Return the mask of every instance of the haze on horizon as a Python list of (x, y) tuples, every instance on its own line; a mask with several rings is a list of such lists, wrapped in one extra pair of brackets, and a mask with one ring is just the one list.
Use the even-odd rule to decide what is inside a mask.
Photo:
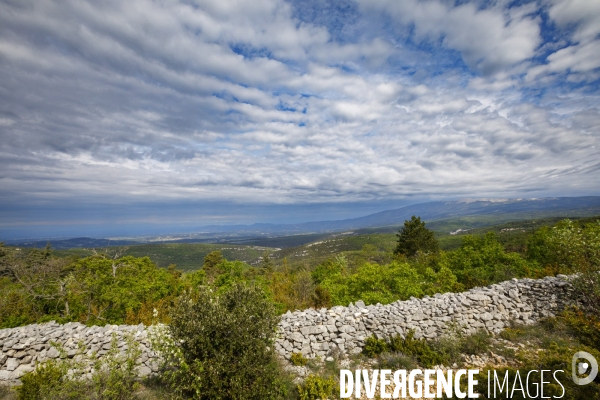
[(16, 237), (137, 235), (189, 231), (197, 226), (215, 224), (288, 223), (349, 218), (430, 200), (470, 197), (535, 197), (600, 195), (600, 2), (593, 0), (557, 0), (513, 1), (385, 0), (295, 1), (273, 0), (206, 1), (154, 1), (4, 0), (0, 5), (0, 239)]

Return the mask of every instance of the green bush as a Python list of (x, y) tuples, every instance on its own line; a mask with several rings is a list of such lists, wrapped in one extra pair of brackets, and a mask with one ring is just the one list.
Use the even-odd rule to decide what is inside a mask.
[(308, 359), (303, 356), (302, 353), (292, 353), (290, 360), (293, 365), (298, 366), (304, 366), (307, 364), (308, 360)]
[(555, 319), (551, 319), (550, 321), (556, 321), (559, 323), (563, 323), (577, 339), (581, 343), (600, 351), (600, 316), (597, 314), (586, 313), (578, 309), (571, 310), (568, 310), (562, 313)]
[[(554, 371), (561, 370), (565, 371), (557, 375), (563, 387), (553, 380), (549, 383), (544, 384), (544, 395), (548, 398), (560, 398), (567, 400), (596, 399), (600, 398), (600, 385), (597, 378), (594, 382), (582, 386), (575, 384), (571, 378), (571, 358), (574, 353), (581, 350), (589, 352), (597, 359), (600, 355), (596, 350), (580, 345), (572, 346), (553, 342), (542, 351), (537, 352), (519, 352), (517, 357), (520, 362), (519, 369), (521, 375), (523, 371), (542, 370), (549, 370)], [(483, 369), (477, 377), (479, 393), (487, 393), (487, 369)], [(509, 374), (510, 388), (515, 380), (517, 370), (513, 368), (495, 368), (497, 375), (503, 378), (507, 370)], [(506, 388), (503, 394), (498, 393), (498, 398), (507, 398), (524, 400), (532, 397), (524, 397), (522, 392), (516, 390), (511, 397), (506, 397)], [(529, 391), (532, 395), (539, 390), (539, 383), (532, 379), (529, 383)], [(523, 379), (523, 386), (527, 387), (527, 381)]]
[[(139, 345), (131, 336), (126, 338), (127, 345), (124, 353), (118, 348), (116, 337), (114, 335), (109, 352), (102, 357), (98, 358), (94, 355), (88, 356), (84, 353), (84, 348), (80, 347), (79, 353), (72, 359), (66, 357), (55, 360), (50, 360), (37, 366), (35, 370), (21, 377), (21, 385), (15, 388), (19, 400), (81, 399), (126, 400), (131, 398), (138, 385), (136, 361), (140, 354)], [(64, 351), (59, 348), (60, 353), (64, 356)]]
[(306, 379), (303, 385), (298, 385), (298, 393), (301, 400), (312, 400), (327, 399), (333, 392), (335, 387), (336, 381), (332, 378), (327, 378), (327, 379), (311, 374)]
[(482, 286), (515, 278), (530, 276), (536, 273), (537, 264), (529, 263), (517, 253), (506, 252), (494, 232), (489, 232), (485, 236), (479, 237), (469, 235), (463, 236), (463, 242), (460, 248), (454, 251), (442, 254), (440, 258), (440, 267), (447, 267), (455, 274), (459, 282), (467, 288)]
[(46, 393), (55, 393), (63, 384), (62, 380), (66, 373), (65, 364), (52, 360), (43, 364), (39, 364), (35, 370), (25, 375), (21, 379), (21, 385), (16, 387), (17, 397), (20, 400), (32, 400), (43, 399)]
[(492, 335), (482, 329), (474, 334), (461, 338), (460, 348), (460, 352), (471, 355), (480, 354), (487, 352), (490, 348)]
[(386, 341), (382, 339), (378, 339), (373, 336), (365, 338), (365, 344), (362, 351), (366, 356), (372, 358), (377, 356), (386, 351), (388, 348)]
[(575, 291), (579, 296), (583, 302), (583, 306), (586, 312), (594, 316), (600, 315), (600, 272), (596, 270), (589, 270), (591, 271), (582, 272), (571, 282)]
[(400, 352), (408, 356), (413, 356), (418, 360), (419, 364), (425, 367), (431, 367), (436, 365), (447, 364), (448, 360), (448, 355), (439, 352), (429, 343), (425, 340), (420, 340), (414, 339), (414, 331), (410, 330), (404, 340), (398, 335), (391, 337), (388, 346), (389, 350), (393, 352)]
[(600, 220), (584, 224), (565, 219), (551, 228), (545, 227), (538, 230), (528, 239), (526, 252), (527, 258), (543, 267), (547, 274), (563, 273), (568, 274), (581, 271), (592, 271), (600, 269)]
[(199, 288), (198, 292), (184, 294), (176, 304), (171, 314), (172, 320), (168, 328), (168, 333), (175, 347), (166, 356), (167, 376), (171, 385), (183, 395), (201, 399), (271, 399), (285, 396), (285, 385), (273, 351), (273, 343), (278, 320), (274, 307), (259, 287), (242, 283), (234, 283), (220, 294), (209, 288)]
[(417, 364), (415, 360), (411, 357), (405, 355), (401, 353), (385, 352), (380, 354), (377, 360), (377, 364), (379, 369), (386, 369), (397, 370), (401, 369), (410, 370), (417, 368)]

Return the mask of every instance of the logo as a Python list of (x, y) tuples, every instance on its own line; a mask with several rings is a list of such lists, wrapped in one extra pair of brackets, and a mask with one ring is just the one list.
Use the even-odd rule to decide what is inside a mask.
[[(596, 360), (592, 355), (588, 353), (583, 351), (579, 351), (573, 355), (572, 362), (572, 378), (575, 384), (580, 385), (584, 385), (588, 384), (593, 381), (596, 377), (598, 372), (598, 364)], [(585, 359), (587, 361), (577, 361), (581, 359)], [(587, 377), (581, 377), (587, 373), (588, 373)]]

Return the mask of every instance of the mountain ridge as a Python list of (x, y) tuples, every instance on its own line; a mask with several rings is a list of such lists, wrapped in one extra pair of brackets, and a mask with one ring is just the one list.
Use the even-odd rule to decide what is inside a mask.
[(86, 237), (61, 240), (10, 240), (7, 244), (25, 247), (42, 247), (49, 243), (56, 248), (95, 247), (104, 247), (110, 245), (125, 245), (142, 243), (195, 242), (208, 242), (225, 237), (247, 237), (269, 235), (291, 235), (313, 233), (329, 233), (357, 229), (401, 225), (413, 215), (420, 216), (422, 220), (429, 222), (443, 219), (473, 216), (506, 216), (507, 220), (525, 219), (535, 217), (570, 217), (600, 215), (600, 196), (583, 196), (581, 197), (563, 197), (503, 199), (484, 199), (468, 198), (455, 200), (426, 202), (383, 211), (355, 218), (327, 221), (315, 221), (293, 224), (256, 223), (249, 225), (211, 225), (199, 227), (196, 234), (176, 235), (168, 239), (163, 236), (143, 239), (107, 238), (97, 239)]

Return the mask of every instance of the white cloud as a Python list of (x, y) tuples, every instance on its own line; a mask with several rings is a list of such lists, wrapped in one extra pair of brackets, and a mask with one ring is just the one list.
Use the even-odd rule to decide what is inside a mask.
[(374, 1), (361, 1), (361, 6), (367, 9), (376, 8), (388, 13), (400, 24), (405, 25), (414, 24), (415, 40), (441, 41), (444, 46), (459, 51), (468, 65), (486, 74), (493, 74), (534, 56), (536, 47), (541, 43), (539, 19), (530, 15), (533, 10), (530, 4), (507, 12), (499, 8), (481, 9), (474, 3), (465, 3), (456, 7), (437, 0), (426, 1), (410, 0), (402, 1), (376, 0)]
[[(565, 48), (556, 47), (545, 66), (535, 67), (536, 48), (554, 48), (548, 43), (542, 45), (535, 3), (510, 9), (502, 1), (487, 9), (468, 3), (455, 7), (441, 1), (361, 2), (360, 33), (339, 40), (324, 26), (298, 19), (290, 4), (277, 0), (181, 3), (176, 1), (89, 2), (40, 0), (0, 7), (0, 165), (0, 197), (5, 204), (32, 201), (67, 202), (71, 199), (105, 199), (112, 203), (175, 199), (283, 203), (356, 201), (414, 196), (511, 195), (533, 190), (556, 194), (597, 181), (598, 172), (592, 161), (598, 155), (599, 97), (581, 92), (568, 96), (548, 83), (546, 97), (529, 100), (520, 75), (542, 68), (536, 85), (544, 84), (545, 72), (569, 69), (586, 75), (595, 68), (598, 51), (590, 9), (565, 15), (553, 11), (563, 3), (552, 3), (551, 14), (561, 26), (576, 26), (572, 36), (581, 42)], [(414, 24), (413, 41), (394, 30), (382, 30), (383, 22), (372, 15), (374, 9), (389, 13), (397, 26)], [(450, 49), (460, 52), (471, 71), (435, 58)]]
[(550, 0), (548, 15), (556, 23), (559, 29), (566, 32), (568, 39), (571, 43), (567, 46), (565, 42), (561, 42), (561, 46), (547, 57), (547, 63), (533, 68), (528, 72), (527, 77), (531, 81), (545, 74), (572, 72), (574, 81), (595, 81), (599, 75), (592, 72), (600, 67), (600, 2), (592, 0)]

